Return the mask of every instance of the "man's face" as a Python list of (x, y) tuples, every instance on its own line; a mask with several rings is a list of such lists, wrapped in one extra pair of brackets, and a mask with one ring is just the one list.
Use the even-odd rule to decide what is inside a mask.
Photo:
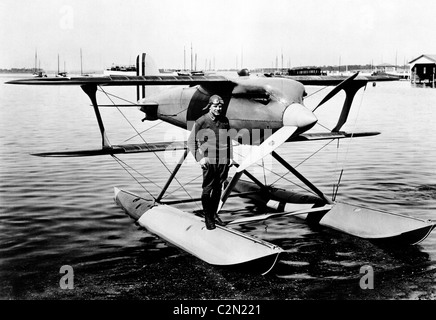
[(220, 104), (218, 100), (210, 105), (210, 112), (215, 116), (219, 116), (221, 114), (222, 110), (222, 104)]

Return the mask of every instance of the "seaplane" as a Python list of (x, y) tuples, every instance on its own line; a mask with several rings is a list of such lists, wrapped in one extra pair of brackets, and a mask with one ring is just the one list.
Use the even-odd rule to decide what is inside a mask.
[[(167, 242), (214, 266), (249, 266), (264, 275), (272, 270), (280, 255), (284, 250), (279, 246), (238, 230), (235, 225), (252, 223), (280, 217), (297, 217), (312, 225), (318, 225), (370, 241), (406, 245), (414, 245), (424, 240), (436, 226), (436, 221), (382, 211), (336, 201), (335, 195), (329, 197), (304, 176), (278, 153), (278, 148), (284, 144), (305, 143), (322, 140), (333, 141), (342, 139), (374, 136), (380, 132), (346, 132), (340, 130), (347, 120), (355, 94), (370, 81), (378, 81), (377, 77), (364, 77), (356, 73), (349, 77), (309, 76), (251, 76), (244, 73), (240, 76), (231, 77), (218, 74), (196, 75), (176, 75), (160, 74), (149, 54), (141, 53), (136, 60), (136, 76), (118, 75), (83, 77), (64, 77), (21, 79), (6, 82), (18, 85), (67, 85), (79, 86), (90, 99), (101, 135), (101, 147), (96, 149), (38, 153), (33, 155), (44, 157), (79, 157), (109, 155), (113, 157), (124, 154), (171, 151), (178, 150), (183, 153), (158, 194), (140, 195), (114, 187), (114, 201), (138, 225)], [(229, 221), (213, 230), (206, 229), (203, 217), (193, 211), (181, 210), (176, 205), (180, 200), (169, 201), (165, 194), (189, 154), (187, 140), (124, 144), (114, 145), (110, 143), (100, 111), (101, 106), (97, 101), (97, 90), (103, 91), (112, 86), (136, 86), (136, 101), (123, 105), (115, 105), (138, 108), (143, 121), (161, 120), (175, 126), (190, 131), (195, 120), (202, 115), (210, 97), (216, 93), (224, 99), (223, 111), (230, 123), (233, 143), (247, 146), (251, 149), (240, 162), (235, 164), (234, 172), (225, 185), (222, 193), (219, 210), (223, 208), (228, 198), (247, 198), (265, 208), (272, 208), (266, 213), (258, 214)], [(297, 192), (265, 184), (247, 169), (269, 155), (304, 185), (310, 194)], [(327, 132), (313, 133), (307, 132), (319, 122), (314, 112), (341, 91), (345, 92), (345, 98), (336, 126)], [(332, 90), (325, 96), (313, 110), (309, 110), (304, 103), (307, 86), (331, 86)], [(160, 89), (151, 94), (145, 88)], [(200, 200), (190, 198), (186, 202)]]

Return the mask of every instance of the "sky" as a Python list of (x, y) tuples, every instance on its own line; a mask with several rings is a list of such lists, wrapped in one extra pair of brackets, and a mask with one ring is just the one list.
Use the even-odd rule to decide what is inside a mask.
[(33, 67), (37, 51), (39, 64), (44, 70), (56, 70), (59, 58), (61, 71), (80, 70), (80, 53), (81, 49), (84, 71), (101, 70), (114, 64), (134, 64), (137, 54), (145, 52), (151, 55), (160, 68), (191, 68), (191, 50), (197, 57), (197, 71), (210, 66), (218, 69), (272, 67), (295, 67), (309, 65), (331, 65), (396, 63), (402, 65), (422, 54), (436, 54), (435, 0), (0, 0), (0, 68)]

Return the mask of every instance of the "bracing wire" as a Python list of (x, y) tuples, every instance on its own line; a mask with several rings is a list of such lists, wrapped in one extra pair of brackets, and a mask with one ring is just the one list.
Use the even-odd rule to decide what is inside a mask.
[(124, 140), (124, 142), (127, 142), (136, 137), (139, 135), (141, 135), (146, 132), (156, 127), (157, 126), (162, 124), (162, 121), (161, 121), (156, 124), (140, 132), (140, 133), (133, 136), (129, 138)]
[(316, 94), (325, 89), (329, 87), (330, 86), (325, 86), (312, 93), (311, 94), (304, 97), (306, 99)]
[[(335, 169), (333, 174), (335, 174), (335, 172), (339, 170), (339, 154), (340, 140), (338, 139), (336, 147), (336, 154)], [(340, 175), (340, 177), (337, 184), (333, 184), (332, 189), (333, 189), (332, 194), (332, 201), (335, 201), (337, 192), (338, 192), (340, 179), (341, 179), (343, 171), (343, 168)]]
[[(108, 96), (111, 96), (121, 100), (129, 103), (133, 105), (139, 106), (138, 104), (127, 99), (123, 98), (119, 96), (105, 91), (100, 88), (99, 87), (99, 91), (104, 93)], [(125, 142), (129, 141), (134, 138), (141, 135), (145, 132), (146, 132), (156, 127), (157, 126), (162, 124), (162, 121), (159, 121), (158, 123), (144, 130), (125, 140), (123, 141)], [(189, 108), (185, 108), (178, 112), (173, 115), (176, 116), (181, 113), (188, 109)], [(114, 104), (115, 108), (116, 106), (112, 100), (110, 101)]]
[(99, 91), (104, 93), (108, 96), (111, 96), (123, 101), (128, 102), (128, 103), (133, 105), (137, 105), (137, 103), (133, 102), (130, 100), (126, 99), (114, 94), (112, 94), (101, 89), (101, 87), (99, 87)]
[(317, 125), (321, 126), (322, 127), (328, 131), (331, 132), (331, 131), (332, 130), (327, 127), (318, 122), (317, 121)]
[[(279, 176), (279, 179), (276, 180), (276, 182), (280, 180), (282, 179), (288, 182), (289, 183), (294, 185), (310, 193), (313, 193), (314, 195), (313, 191), (310, 190), (303, 187), (304, 186), (299, 185), (296, 183), (286, 178), (285, 179), (285, 175), (287, 175), (287, 173), (283, 175), (281, 175), (265, 167), (263, 167), (263, 169), (277, 176)], [(241, 156), (241, 154), (237, 152), (233, 152), (239, 156)], [(262, 167), (262, 165), (258, 164), (255, 165)], [(271, 184), (269, 185), (273, 185), (275, 182)]]
[[(99, 86), (100, 89), (107, 97), (117, 109), (129, 124), (132, 128), (143, 141), (146, 144), (148, 144), (132, 123), (131, 123), (120, 109), (121, 108), (117, 107), (113, 100), (111, 98), (109, 94)], [(165, 168), (167, 171), (171, 173), (171, 171), (164, 162), (156, 153), (157, 152), (152, 151), (152, 152), (157, 158)], [(193, 199), (192, 197), (180, 181), (175, 177), (174, 178), (174, 179), (181, 187), (190, 198)], [(150, 194), (150, 192), (141, 184), (134, 178), (141, 186), (142, 187)]]
[[(336, 139), (332, 139), (322, 146), (317, 150), (293, 167), (297, 168), (304, 163), (321, 151), (323, 149), (326, 147)], [(274, 184), (276, 183), (290, 173), (288, 172), (284, 173), (286, 174), (280, 175), (279, 174), (279, 178), (272, 183)]]
[(157, 200), (156, 199), (142, 183), (125, 167), (127, 167), (134, 171), (150, 182), (156, 185), (156, 184), (144, 176), (120, 159), (114, 155), (111, 155), (115, 160), (140, 186), (155, 200)]
[[(358, 107), (356, 116), (354, 120), (353, 128), (352, 133), (350, 137), (350, 140), (348, 141), (344, 159), (342, 165), (342, 167), (340, 171), (338, 181), (335, 189), (335, 186), (333, 186), (334, 190), (333, 196), (333, 200), (335, 200), (338, 192), (344, 169), (345, 169), (345, 164), (348, 157), (349, 152), (350, 148), (352, 142), (354, 142), (354, 133), (356, 129), (357, 125), (357, 123), (360, 113), (361, 107), (363, 104), (364, 94), (366, 90), (367, 86), (366, 84), (363, 91), (363, 92), (361, 96), (360, 102)], [(339, 146), (339, 140), (338, 142), (338, 148)], [(338, 159), (337, 162), (338, 164)]]
[[(172, 195), (176, 192), (182, 188), (180, 187), (179, 187), (174, 190), (170, 192), (166, 193), (166, 194), (163, 198), (163, 199), (167, 199), (168, 197)], [(196, 177), (192, 179), (188, 182), (185, 184), (188, 185), (190, 184), (199, 178), (202, 177), (202, 174), (201, 174)], [(198, 208), (201, 209), (197, 202), (195, 202)]]
[(265, 169), (264, 160), (262, 157), (262, 166), (263, 170), (264, 182), (265, 186), (267, 183)]
[[(176, 189), (171, 192), (167, 193), (163, 198), (164, 199), (168, 198), (171, 195), (181, 189), (181, 187), (180, 187)], [(186, 184), (188, 184), (188, 185), (196, 180), (201, 177), (202, 177), (202, 174), (201, 174), (187, 182)]]
[[(127, 102), (133, 105), (137, 105), (138, 104), (129, 100), (114, 94), (112, 94), (103, 90), (99, 88), (99, 91), (102, 92), (108, 96), (111, 96), (123, 101)], [(156, 124), (142, 131), (138, 134), (138, 133), (131, 137), (125, 140), (124, 141), (124, 142), (128, 142), (130, 140), (138, 136), (138, 135), (140, 136), (145, 132), (146, 132), (155, 127), (163, 123), (161, 121)], [(110, 101), (116, 106), (113, 102), (112, 100)]]
[[(162, 124), (162, 121), (158, 123), (151, 127), (146, 129), (135, 135), (125, 140), (125, 142), (126, 142), (138, 136), (139, 135), (140, 135), (145, 132), (146, 132), (155, 127)], [(189, 108), (185, 108), (178, 112), (172, 115), (172, 116), (176, 116), (181, 113), (187, 110)]]

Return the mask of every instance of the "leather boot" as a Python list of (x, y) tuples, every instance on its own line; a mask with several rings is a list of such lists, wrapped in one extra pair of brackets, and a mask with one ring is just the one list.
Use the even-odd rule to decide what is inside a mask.
[(202, 194), (201, 200), (202, 202), (203, 210), (205, 221), (206, 228), (209, 230), (212, 230), (216, 228), (214, 220), (213, 210), (212, 212), (210, 206), (211, 199), (210, 201), (210, 196), (207, 194)]
[(205, 223), (206, 227), (208, 230), (212, 230), (216, 228), (215, 223), (213, 216), (214, 215), (209, 212), (205, 212)]

